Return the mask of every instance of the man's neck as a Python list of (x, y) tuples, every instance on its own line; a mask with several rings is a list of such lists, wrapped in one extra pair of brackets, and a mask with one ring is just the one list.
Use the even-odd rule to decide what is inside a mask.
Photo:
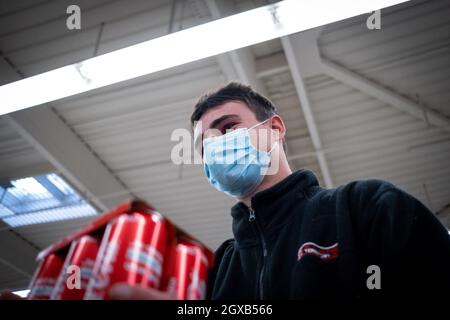
[(239, 199), (238, 200), (242, 202), (248, 206), (249, 208), (251, 205), (251, 198), (257, 193), (273, 186), (279, 182), (283, 180), (291, 174), (292, 174), (292, 171), (287, 161), (287, 160), (283, 161), (280, 161), (280, 164), (279, 169), (277, 173), (272, 175), (266, 175), (261, 183), (255, 190), (252, 194), (245, 198)]

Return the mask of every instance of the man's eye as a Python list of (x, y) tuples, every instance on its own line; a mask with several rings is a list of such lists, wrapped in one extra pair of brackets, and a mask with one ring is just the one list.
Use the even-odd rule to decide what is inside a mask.
[(229, 123), (225, 125), (222, 128), (222, 134), (225, 134), (227, 130), (229, 130), (233, 128), (235, 124), (236, 123)]

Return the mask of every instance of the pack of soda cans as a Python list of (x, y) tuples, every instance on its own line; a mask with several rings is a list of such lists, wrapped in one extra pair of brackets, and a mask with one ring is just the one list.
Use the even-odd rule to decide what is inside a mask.
[(96, 219), (84, 227), (39, 253), (38, 257), (39, 265), (31, 281), (28, 299), (77, 300), (109, 300), (108, 291), (115, 283), (125, 283), (146, 288), (153, 288), (170, 292), (174, 298), (182, 300), (200, 300), (205, 298), (208, 271), (213, 266), (213, 253), (208, 248), (178, 227), (142, 200), (130, 200)]

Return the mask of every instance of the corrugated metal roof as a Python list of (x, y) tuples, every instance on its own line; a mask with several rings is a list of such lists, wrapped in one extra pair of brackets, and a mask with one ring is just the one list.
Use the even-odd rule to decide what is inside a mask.
[[(98, 49), (98, 54), (102, 54), (167, 34), (172, 4), (171, 0), (156, 0), (152, 1), (142, 0), (125, 1), (113, 0), (83, 0), (76, 2), (81, 10), (81, 30), (67, 30), (66, 25), (66, 8), (74, 3), (67, 0), (62, 1), (47, 1), (19, 8), (14, 4), (2, 3), (0, 14), (0, 47), (5, 55), (11, 59), (27, 77), (36, 74), (92, 57), (95, 51), (95, 46), (99, 33), (101, 23), (104, 23), (101, 39)], [(180, 8), (174, 20), (174, 31), (180, 27), (185, 28), (204, 22), (209, 17), (201, 16), (188, 5), (184, 5), (182, 13)]]
[(256, 59), (278, 53), (283, 51), (282, 45), (280, 39), (275, 39), (268, 41), (264, 42), (251, 46), (251, 50)]
[(293, 170), (303, 168), (307, 168), (313, 171), (317, 176), (321, 185), (323, 185), (323, 180), (319, 166), (316, 157), (313, 153), (314, 149), (296, 91), (291, 74), (290, 69), (267, 77), (263, 77), (263, 82), (267, 90), (268, 96), (277, 107), (279, 114), (283, 117), (287, 130), (286, 138), (288, 159), (291, 158), (290, 163)]
[(20, 272), (16, 270), (7, 263), (0, 261), (0, 288), (4, 289), (7, 288), (11, 290), (22, 289), (27, 287), (30, 281), (29, 277), (25, 276)]
[[(439, 129), (430, 127), (424, 122), (416, 119), (390, 106), (384, 104), (332, 79), (320, 76), (328, 85), (308, 85), (308, 90), (314, 109), (319, 128), (335, 183), (339, 185), (356, 179), (377, 178), (391, 181), (417, 197), (436, 211), (449, 202), (450, 195), (450, 171), (448, 167), (448, 160), (450, 156), (450, 141), (448, 134)], [(423, 184), (428, 189), (430, 200), (426, 197)]]
[(44, 249), (50, 245), (62, 239), (69, 234), (85, 225), (90, 221), (97, 217), (86, 217), (84, 218), (74, 219), (63, 221), (54, 222), (52, 223), (40, 224), (29, 226), (20, 227), (15, 229), (14, 230), (29, 241), (30, 241), (41, 249)]
[[(31, 175), (33, 170), (37, 173), (45, 173), (51, 167), (43, 156), (21, 136), (16, 131), (7, 121), (0, 117), (0, 177), (6, 180), (23, 177), (31, 173)], [(23, 172), (29, 169), (32, 170), (28, 172)]]
[(320, 38), (321, 51), (323, 55), (357, 72), (390, 88), (396, 92), (446, 115), (450, 117), (450, 93), (448, 89), (450, 81), (450, 18), (450, 3), (446, 1), (413, 1), (381, 11), (381, 31), (369, 31), (366, 27), (365, 22), (366, 16), (357, 17), (344, 22), (337, 23), (326, 27)]
[[(319, 76), (308, 80), (308, 89), (325, 146), (331, 150), (327, 155), (335, 182), (339, 184), (356, 179), (375, 177), (391, 181), (416, 196), (436, 212), (450, 202), (450, 172), (448, 165), (450, 150), (450, 138), (448, 132), (443, 131), (370, 97), (327, 76)], [(319, 39), (320, 50), (323, 56), (385, 87), (422, 105), (449, 116), (450, 86), (450, 7), (448, 1), (415, 1), (381, 11), (381, 31), (371, 31), (366, 28), (365, 20), (368, 16), (361, 16), (327, 26)]]

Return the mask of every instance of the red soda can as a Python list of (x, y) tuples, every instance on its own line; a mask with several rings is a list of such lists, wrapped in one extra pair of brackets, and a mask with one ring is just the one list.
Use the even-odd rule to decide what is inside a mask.
[(177, 300), (203, 300), (206, 296), (206, 286), (209, 267), (211, 268), (213, 261), (213, 253), (199, 243), (189, 239), (182, 239), (176, 246), (176, 256), (172, 272), (173, 275), (169, 281), (167, 290), (173, 293)]
[(100, 242), (98, 238), (92, 236), (86, 235), (72, 242), (61, 272), (59, 276), (51, 296), (51, 300), (82, 300), (84, 296), (88, 282), (92, 277), (92, 272), (99, 248)]
[(42, 260), (35, 273), (31, 282), (30, 288), (30, 292), (27, 299), (34, 300), (46, 300), (50, 299), (51, 294), (54, 289), (56, 282), (61, 272), (64, 263), (65, 255), (61, 253), (53, 253), (48, 255)]
[(120, 282), (146, 287), (159, 288), (162, 274), (163, 258), (166, 252), (167, 244), (172, 234), (172, 225), (158, 213), (142, 213), (137, 212), (129, 214), (123, 214), (108, 224), (100, 247), (98, 257), (93, 268), (93, 276), (88, 285), (84, 299), (95, 300), (109, 299), (108, 291), (113, 284)]

